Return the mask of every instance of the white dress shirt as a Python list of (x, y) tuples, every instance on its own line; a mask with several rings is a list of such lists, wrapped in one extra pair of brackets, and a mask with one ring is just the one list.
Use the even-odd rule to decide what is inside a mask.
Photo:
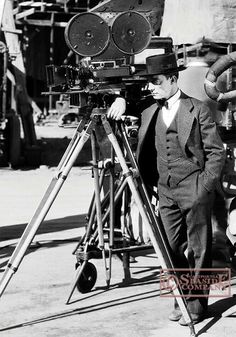
[(168, 108), (165, 106), (162, 107), (162, 112), (163, 120), (166, 126), (169, 127), (175, 116), (179, 107), (180, 101), (180, 95), (181, 93), (179, 89), (174, 95), (167, 100), (168, 106)]

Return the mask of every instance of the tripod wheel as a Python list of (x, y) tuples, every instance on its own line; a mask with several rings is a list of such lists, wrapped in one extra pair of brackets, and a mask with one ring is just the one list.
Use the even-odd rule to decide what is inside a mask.
[[(77, 282), (76, 286), (79, 292), (84, 293), (91, 291), (95, 284), (97, 279), (97, 272), (96, 268), (93, 263), (87, 262), (84, 267), (80, 277), (79, 278)], [(78, 266), (78, 264), (76, 264), (76, 269)]]

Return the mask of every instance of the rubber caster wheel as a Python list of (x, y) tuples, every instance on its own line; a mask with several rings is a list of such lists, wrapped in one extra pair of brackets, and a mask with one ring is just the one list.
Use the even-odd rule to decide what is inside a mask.
[(94, 286), (96, 282), (97, 278), (97, 272), (96, 268), (92, 263), (88, 262), (87, 262), (83, 269), (83, 270), (77, 282), (76, 286), (79, 292), (84, 293), (90, 292), (91, 290)]

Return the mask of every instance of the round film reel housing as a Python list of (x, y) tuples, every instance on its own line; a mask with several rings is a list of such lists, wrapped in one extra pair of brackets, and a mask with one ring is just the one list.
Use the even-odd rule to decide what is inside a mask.
[(151, 39), (152, 33), (152, 29), (151, 25), (147, 19), (141, 14), (137, 12), (133, 11), (129, 11), (120, 14), (116, 17), (112, 25), (111, 30), (112, 38), (114, 42), (118, 49), (127, 54), (135, 54), (140, 52), (144, 50), (149, 44)]
[(104, 19), (98, 15), (93, 13), (79, 13), (70, 19), (65, 29), (65, 39), (68, 46), (73, 52), (82, 56), (94, 56), (98, 55), (104, 51), (107, 47), (109, 43), (110, 37), (110, 31), (108, 26)]

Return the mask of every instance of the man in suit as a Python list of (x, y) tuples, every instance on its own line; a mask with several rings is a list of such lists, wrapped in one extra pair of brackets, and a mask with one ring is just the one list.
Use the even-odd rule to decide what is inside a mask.
[[(212, 240), (211, 211), (214, 195), (214, 191), (218, 185), (225, 158), (224, 148), (209, 109), (204, 103), (183, 93), (178, 86), (178, 72), (184, 70), (183, 66), (178, 68), (174, 53), (159, 55), (151, 56), (146, 59), (146, 70), (141, 76), (146, 76), (149, 89), (154, 100), (142, 111), (139, 132), (137, 152), (137, 158), (141, 175), (149, 192), (155, 186), (157, 186), (159, 199), (159, 212), (172, 252), (173, 261), (175, 268), (185, 268), (194, 272), (194, 282), (202, 277), (202, 268), (211, 268), (211, 252)], [(207, 307), (207, 300), (209, 289), (191, 289), (187, 286), (184, 292), (189, 297), (186, 297), (188, 308), (194, 324), (200, 321), (205, 317)], [(123, 97), (117, 97), (107, 113), (109, 118), (117, 119), (130, 109)], [(177, 321), (182, 325), (187, 325), (175, 300), (174, 309), (169, 316), (170, 320)], [(140, 108), (138, 103), (134, 109)], [(182, 272), (178, 275), (181, 279)]]

